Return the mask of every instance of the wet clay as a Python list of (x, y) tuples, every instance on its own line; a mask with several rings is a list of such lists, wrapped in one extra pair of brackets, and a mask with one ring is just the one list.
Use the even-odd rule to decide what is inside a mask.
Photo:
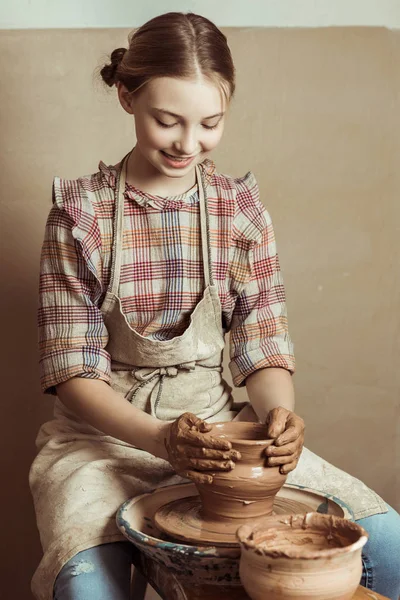
[(273, 443), (273, 439), (267, 439), (267, 429), (265, 425), (247, 422), (214, 423), (210, 432), (204, 435), (223, 440), (228, 440), (232, 445), (232, 449), (240, 453), (241, 458), (237, 461), (233, 470), (225, 472), (220, 471), (213, 473), (213, 482), (209, 484), (196, 484), (200, 497), (202, 506), (201, 515), (204, 520), (220, 521), (223, 528), (226, 520), (234, 520), (236, 527), (250, 519), (263, 517), (272, 513), (275, 496), (285, 482), (286, 475), (281, 474), (278, 467), (267, 467), (266, 462), (265, 449)]
[(240, 578), (249, 596), (254, 600), (293, 600), (306, 598), (310, 600), (348, 600), (353, 597), (360, 581), (362, 570), (361, 554), (362, 548), (367, 541), (367, 534), (364, 529), (355, 523), (339, 517), (314, 513), (301, 515), (270, 516), (253, 525), (244, 525), (237, 531), (237, 537), (241, 545)]
[[(276, 495), (282, 487), (287, 477), (281, 474), (278, 467), (268, 467), (266, 463), (265, 449), (274, 442), (267, 438), (267, 427), (261, 424), (248, 422), (226, 422), (212, 424), (209, 432), (203, 433), (203, 438), (210, 438), (214, 449), (218, 443), (222, 446), (228, 442), (232, 445), (232, 451), (241, 455), (231, 471), (213, 471), (212, 483), (203, 483), (195, 482), (201, 500), (185, 499), (172, 503), (158, 510), (155, 518), (157, 526), (175, 539), (183, 539), (187, 541), (218, 544), (238, 544), (233, 534), (242, 523), (272, 514)], [(301, 511), (308, 510), (303, 505)]]

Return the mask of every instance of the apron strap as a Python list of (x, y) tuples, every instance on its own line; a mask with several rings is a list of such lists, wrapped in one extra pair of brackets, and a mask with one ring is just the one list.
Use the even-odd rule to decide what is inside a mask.
[(199, 193), (200, 217), (200, 229), (202, 250), (203, 268), (204, 273), (205, 287), (213, 285), (213, 275), (211, 265), (211, 247), (210, 240), (209, 217), (207, 199), (205, 192), (205, 182), (200, 168), (196, 165), (196, 175)]
[(124, 225), (124, 196), (126, 181), (126, 174), (128, 161), (130, 154), (129, 152), (122, 161), (116, 177), (115, 202), (115, 207), (113, 229), (112, 262), (111, 260), (111, 275), (110, 280), (109, 289), (116, 297), (118, 294), (122, 257), (122, 249)]

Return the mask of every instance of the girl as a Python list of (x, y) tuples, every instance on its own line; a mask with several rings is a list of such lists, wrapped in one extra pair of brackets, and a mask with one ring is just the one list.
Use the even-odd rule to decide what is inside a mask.
[[(195, 14), (168, 13), (151, 20), (133, 34), (128, 49), (116, 49), (101, 74), (108, 86), (116, 85), (121, 107), (134, 118), (137, 142), (133, 149), (116, 167), (100, 163), (98, 173), (71, 181), (56, 178), (42, 253), (39, 321), (42, 381), (43, 391), (56, 395), (54, 420), (42, 426), (37, 441), (39, 453), (31, 469), (30, 479), (44, 554), (33, 580), (33, 592), (39, 600), (128, 600), (132, 548), (115, 526), (115, 512), (126, 498), (181, 481), (177, 475), (211, 482), (213, 470), (230, 470), (240, 458), (226, 441), (204, 439), (210, 421), (257, 418), (268, 422), (269, 434), (275, 441), (265, 460), (291, 474), (288, 480), (342, 497), (371, 535), (364, 558), (363, 583), (395, 599), (399, 591), (398, 516), (371, 489), (303, 448), (304, 423), (294, 412), (292, 377), (294, 361), (287, 325), (284, 292), (270, 217), (259, 200), (256, 181), (251, 172), (238, 180), (218, 173), (208, 155), (220, 142), (230, 101), (234, 91), (234, 67), (225, 36), (208, 20)], [(239, 415), (229, 388), (221, 376), (221, 356), (226, 331), (230, 331), (230, 366), (235, 386), (245, 385), (253, 411), (246, 406)]]

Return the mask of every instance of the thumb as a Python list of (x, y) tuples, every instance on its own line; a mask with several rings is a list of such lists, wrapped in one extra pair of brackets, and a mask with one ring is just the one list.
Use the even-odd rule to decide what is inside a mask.
[(289, 412), (288, 410), (282, 407), (278, 407), (271, 410), (268, 414), (266, 422), (267, 428), (267, 433), (269, 438), (275, 439), (279, 436), (285, 431), (286, 427), (286, 423)]
[(183, 416), (189, 428), (194, 428), (198, 430), (199, 432), (204, 433), (209, 432), (212, 428), (212, 426), (201, 419), (192, 413), (187, 412)]
[(201, 433), (205, 433), (211, 431), (212, 427), (209, 423), (207, 423), (204, 421), (202, 421), (199, 426), (199, 430)]

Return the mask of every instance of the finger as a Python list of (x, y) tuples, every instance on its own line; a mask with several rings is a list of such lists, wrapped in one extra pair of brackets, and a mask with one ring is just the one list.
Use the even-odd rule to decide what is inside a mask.
[(267, 461), (268, 466), (277, 466), (289, 464), (298, 456), (293, 454), (289, 456), (287, 456), (269, 457)]
[(289, 443), (278, 447), (274, 445), (267, 447), (265, 451), (266, 456), (280, 456), (293, 455), (299, 449), (298, 446), (297, 439), (295, 442)]
[(303, 433), (303, 428), (300, 423), (297, 425), (293, 425), (287, 428), (285, 432), (278, 436), (275, 440), (275, 446), (281, 446), (293, 442), (299, 438)]
[(177, 447), (177, 451), (183, 454), (187, 457), (192, 458), (205, 458), (219, 460), (229, 460), (238, 461), (241, 457), (240, 453), (236, 450), (225, 451), (212, 449), (201, 447), (185, 445), (186, 446), (178, 445)]
[(196, 483), (205, 484), (212, 484), (213, 480), (213, 474), (207, 474), (194, 471), (187, 470), (180, 473), (181, 476), (190, 479)]
[(287, 474), (295, 469), (297, 465), (298, 461), (299, 460), (295, 460), (295, 461), (281, 467), (280, 469), (280, 473), (283, 474)]
[(232, 461), (223, 461), (193, 458), (189, 458), (187, 462), (191, 468), (201, 471), (231, 471), (235, 467), (235, 463)]
[(227, 440), (210, 436), (205, 436), (198, 432), (192, 431), (185, 431), (179, 436), (181, 441), (182, 440), (189, 442), (193, 445), (208, 448), (227, 451), (232, 449), (231, 443)]
[(276, 438), (284, 432), (286, 428), (286, 423), (289, 412), (282, 407), (278, 407), (271, 410), (268, 415), (266, 425), (267, 423), (267, 433), (269, 438)]
[(279, 440), (279, 443), (276, 445), (282, 445), (294, 440), (304, 435), (305, 424), (303, 419), (294, 413), (290, 413), (287, 419), (286, 430), (283, 434), (279, 436), (275, 443)]
[(203, 433), (206, 433), (211, 431), (212, 429), (212, 425), (207, 423), (203, 421), (202, 422), (199, 426), (198, 425), (200, 431)]
[(201, 419), (192, 413), (184, 413), (183, 418), (184, 416), (184, 420), (189, 427), (194, 429), (203, 433), (209, 432), (212, 428), (212, 426)]

